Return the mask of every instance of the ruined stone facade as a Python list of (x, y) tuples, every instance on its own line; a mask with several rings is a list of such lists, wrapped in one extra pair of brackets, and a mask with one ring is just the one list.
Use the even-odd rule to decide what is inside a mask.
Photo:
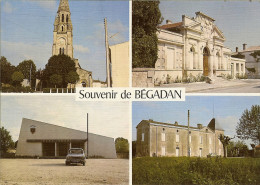
[(138, 156), (190, 156), (206, 157), (210, 153), (223, 156), (224, 154), (223, 146), (219, 139), (218, 139), (220, 134), (224, 134), (224, 130), (220, 128), (216, 122), (214, 117), (207, 126), (203, 126), (199, 123), (197, 127), (188, 127), (183, 125), (179, 125), (176, 121), (174, 124), (158, 122), (151, 120), (142, 120), (136, 127), (137, 131), (136, 152), (137, 157)]
[(223, 34), (215, 24), (214, 19), (200, 12), (196, 12), (196, 17), (191, 18), (185, 15), (182, 16), (182, 21), (177, 23), (172, 23), (171, 21), (167, 20), (165, 25), (160, 26), (158, 33), (158, 59), (155, 65), (155, 72), (154, 80), (155, 84), (164, 83), (166, 78), (170, 78), (172, 82), (191, 76), (197, 77), (202, 75), (210, 77), (219, 76), (224, 76), (231, 75), (234, 79), (238, 73), (241, 76), (245, 74), (245, 59), (231, 58), (231, 49), (224, 46), (225, 38)]
[[(71, 18), (71, 14), (70, 12), (68, 0), (60, 0), (59, 8), (58, 9), (54, 24), (53, 38), (52, 55), (56, 55), (63, 54), (67, 55), (73, 59), (71, 60), (74, 60), (76, 68), (76, 72), (78, 73), (79, 77), (79, 81), (75, 84), (73, 84), (73, 86), (82, 87), (92, 87), (92, 72), (82, 69), (77, 59), (74, 58), (73, 49), (73, 28)], [(71, 84), (67, 85), (71, 87)]]

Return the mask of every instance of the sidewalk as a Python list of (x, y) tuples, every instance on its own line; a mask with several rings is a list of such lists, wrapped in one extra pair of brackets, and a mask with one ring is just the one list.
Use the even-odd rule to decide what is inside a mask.
[(159, 87), (183, 87), (186, 89), (186, 93), (191, 93), (206, 90), (213, 89), (217, 89), (231, 87), (237, 87), (251, 85), (260, 85), (260, 79), (244, 79), (238, 80), (240, 79), (229, 80), (221, 79), (217, 79), (211, 84), (204, 82), (185, 83), (184, 83), (164, 84)]

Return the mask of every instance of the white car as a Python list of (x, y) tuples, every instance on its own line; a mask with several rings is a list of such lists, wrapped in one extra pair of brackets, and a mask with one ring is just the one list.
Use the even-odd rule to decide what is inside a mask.
[(85, 158), (84, 150), (81, 148), (71, 148), (71, 150), (70, 148), (66, 157), (66, 165), (70, 165), (72, 163), (80, 163), (84, 165), (85, 167), (85, 162), (86, 156)]

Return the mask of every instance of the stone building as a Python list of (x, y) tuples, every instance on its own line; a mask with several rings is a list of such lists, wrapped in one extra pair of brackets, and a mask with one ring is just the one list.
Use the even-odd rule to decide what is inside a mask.
[(183, 125), (179, 125), (176, 121), (174, 124), (166, 123), (159, 122), (151, 120), (142, 120), (136, 127), (137, 131), (136, 152), (137, 157), (138, 156), (188, 156), (190, 152), (190, 156), (196, 156), (205, 157), (210, 153), (223, 156), (224, 155), (223, 146), (219, 139), (218, 139), (220, 134), (224, 134), (224, 130), (218, 125), (214, 117), (207, 126), (202, 126), (202, 124), (197, 124), (197, 127), (190, 127)]
[(172, 83), (190, 77), (194, 78), (195, 77), (205, 76), (211, 78), (219, 76), (229, 76), (235, 78), (237, 73), (242, 76), (245, 74), (245, 60), (231, 57), (232, 51), (224, 45), (225, 39), (223, 32), (216, 26), (214, 19), (201, 12), (196, 12), (196, 17), (189, 17), (183, 14), (181, 22), (174, 23), (169, 20), (166, 20), (166, 24), (159, 27), (159, 30), (157, 34), (158, 38), (158, 57), (154, 68), (139, 68), (133, 69), (133, 86), (153, 86), (153, 84), (159, 84), (168, 82)]
[(77, 87), (92, 87), (92, 72), (82, 69), (77, 59), (74, 58), (73, 49), (73, 27), (71, 19), (71, 14), (70, 12), (68, 0), (60, 0), (59, 8), (58, 9), (54, 24), (53, 38), (52, 55), (56, 55), (63, 54), (70, 56), (74, 61), (75, 62), (76, 70), (79, 76), (79, 80), (76, 84)]
[[(250, 78), (260, 78), (260, 62), (257, 62), (256, 58), (249, 54), (251, 54), (257, 51), (260, 51), (260, 46), (252, 46), (247, 48), (245, 43), (244, 45), (243, 43), (243, 49), (242, 51), (238, 51), (238, 47), (236, 52), (241, 54), (245, 56), (246, 63), (245, 64), (246, 69), (246, 73), (249, 79)], [(260, 57), (258, 57), (258, 60), (260, 60)]]
[(55, 125), (33, 120), (28, 119), (24, 118), (22, 121), (21, 128), (18, 141), (16, 156), (29, 156), (33, 157), (37, 156), (42, 157), (63, 157), (67, 155), (69, 148), (82, 148), (87, 154), (87, 143), (88, 145), (88, 150), (89, 157), (93, 156), (97, 156), (105, 158), (116, 158), (116, 153), (114, 139), (109, 137), (99, 135), (91, 133), (88, 133), (89, 141), (87, 142), (87, 133), (82, 131), (76, 130)]

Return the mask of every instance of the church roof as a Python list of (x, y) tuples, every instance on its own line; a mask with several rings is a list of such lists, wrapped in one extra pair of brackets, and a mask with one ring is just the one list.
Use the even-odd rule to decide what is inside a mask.
[(65, 11), (70, 12), (68, 0), (60, 0), (59, 9), (58, 7), (58, 12), (63, 11)]

